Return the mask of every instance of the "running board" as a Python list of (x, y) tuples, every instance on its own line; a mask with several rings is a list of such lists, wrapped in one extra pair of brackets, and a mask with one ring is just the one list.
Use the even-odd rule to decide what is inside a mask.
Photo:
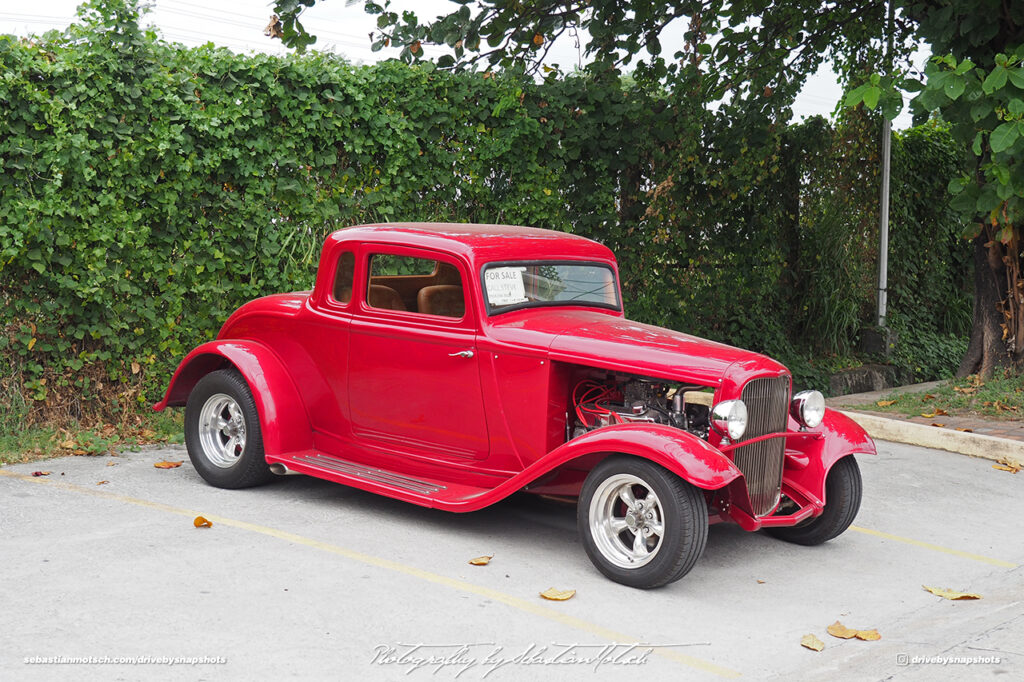
[(294, 462), (310, 465), (319, 468), (326, 469), (362, 479), (380, 483), (393, 487), (424, 495), (434, 495), (441, 491), (446, 490), (447, 486), (426, 481), (405, 475), (336, 458), (315, 453), (306, 455), (299, 455), (292, 458)]
[[(494, 488), (480, 487), (446, 480), (408, 474), (336, 457), (313, 451), (266, 456), (272, 472), (279, 475), (292, 474), (303, 474), (417, 504), (421, 506), (457, 511), (470, 511), (481, 508), (516, 491), (522, 485), (510, 486), (511, 479), (499, 480)], [(506, 492), (495, 492), (499, 486)]]

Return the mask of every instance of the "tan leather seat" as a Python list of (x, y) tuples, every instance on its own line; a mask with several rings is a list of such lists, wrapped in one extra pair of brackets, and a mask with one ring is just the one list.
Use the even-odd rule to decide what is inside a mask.
[(451, 285), (435, 285), (421, 288), (417, 295), (418, 312), (426, 314), (437, 315), (456, 318), (460, 318), (464, 315), (465, 309), (463, 290), (461, 286)]
[(407, 310), (398, 292), (390, 287), (382, 285), (369, 285), (368, 302), (371, 307), (390, 310), (405, 311)]

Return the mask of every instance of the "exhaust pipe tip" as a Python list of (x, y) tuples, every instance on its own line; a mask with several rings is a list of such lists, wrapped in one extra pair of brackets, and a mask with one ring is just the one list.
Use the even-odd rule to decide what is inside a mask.
[(297, 474), (298, 472), (293, 471), (287, 468), (284, 464), (280, 463), (274, 463), (269, 465), (269, 469), (273, 474), (281, 476)]

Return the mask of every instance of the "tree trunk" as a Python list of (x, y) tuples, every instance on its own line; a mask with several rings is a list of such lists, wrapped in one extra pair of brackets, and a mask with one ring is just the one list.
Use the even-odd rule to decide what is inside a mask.
[(1001, 244), (992, 242), (985, 229), (974, 239), (975, 283), (972, 329), (967, 351), (956, 374), (960, 378), (973, 374), (979, 374), (983, 380), (990, 378), (996, 369), (1011, 365), (1011, 358), (1003, 338), (1003, 302), (1006, 296), (1006, 269), (1002, 259), (1003, 249)]

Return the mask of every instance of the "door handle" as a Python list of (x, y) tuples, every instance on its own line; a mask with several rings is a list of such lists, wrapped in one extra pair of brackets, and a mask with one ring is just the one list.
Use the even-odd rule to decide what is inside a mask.
[(474, 352), (471, 350), (465, 350), (457, 352), (448, 354), (449, 357), (453, 357), (470, 358), (474, 357)]

